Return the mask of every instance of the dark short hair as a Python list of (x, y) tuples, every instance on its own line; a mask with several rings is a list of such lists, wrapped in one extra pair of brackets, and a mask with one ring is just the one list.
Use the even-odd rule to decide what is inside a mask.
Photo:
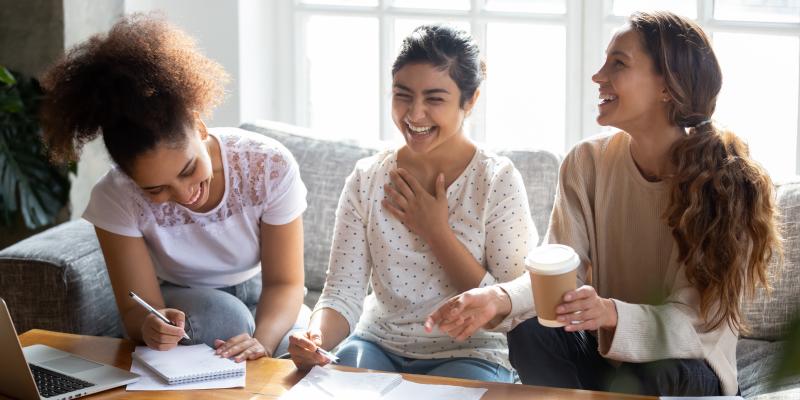
[(456, 84), (461, 92), (459, 105), (463, 107), (466, 102), (471, 99), (485, 77), (485, 64), (480, 59), (480, 51), (474, 39), (466, 32), (447, 25), (434, 24), (420, 26), (404, 39), (399, 53), (392, 66), (392, 75), (396, 74), (401, 68), (410, 63), (427, 63), (443, 70), (447, 70), (451, 78)]

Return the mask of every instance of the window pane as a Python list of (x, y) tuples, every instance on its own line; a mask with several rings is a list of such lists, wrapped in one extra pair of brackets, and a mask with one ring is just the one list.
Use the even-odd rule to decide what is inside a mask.
[(308, 66), (309, 107), (310, 127), (326, 133), (330, 138), (348, 138), (360, 140), (373, 139), (379, 134), (379, 79), (378, 22), (377, 18), (311, 16), (307, 22), (306, 54)]
[(667, 10), (686, 17), (695, 19), (697, 16), (697, 7), (696, 0), (650, 0), (646, 2), (639, 0), (613, 0), (613, 15), (628, 16), (635, 11), (658, 10)]
[(485, 8), (491, 11), (517, 12), (534, 13), (563, 14), (566, 13), (566, 7), (565, 0), (487, 0)]
[(471, 7), (471, 0), (393, 0), (393, 7), (404, 8), (427, 9), (456, 10), (469, 10)]
[(306, 4), (323, 5), (349, 6), (378, 6), (378, 0), (300, 0), (300, 3)]
[(547, 149), (562, 154), (565, 149), (565, 113), (566, 31), (564, 26), (515, 24), (507, 23), (489, 23), (487, 27), (487, 65), (486, 96), (487, 105), (486, 126), (486, 141), (494, 146), (509, 146)]
[[(398, 53), (403, 40), (403, 39), (412, 33), (414, 29), (422, 25), (438, 23), (445, 23), (454, 27), (465, 31), (469, 33), (471, 32), (470, 25), (467, 21), (452, 20), (442, 21), (444, 20), (424, 19), (416, 19), (396, 18), (394, 26), (394, 45), (392, 55), (394, 58)], [(390, 63), (393, 63), (394, 59), (393, 57)]]
[(715, 0), (714, 5), (714, 17), (718, 19), (728, 20), (749, 21), (778, 22), (784, 22), (793, 23), (800, 22), (800, 0)]
[(785, 179), (795, 173), (798, 126), (798, 85), (800, 41), (797, 37), (789, 37), (728, 33), (714, 33), (714, 44), (723, 72), (724, 81), (714, 118), (748, 141), (752, 156), (768, 170), (774, 179)]

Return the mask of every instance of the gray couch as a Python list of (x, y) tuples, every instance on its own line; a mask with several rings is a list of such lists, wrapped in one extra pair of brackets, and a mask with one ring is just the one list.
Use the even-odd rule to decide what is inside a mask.
[[(0, 296), (7, 301), (19, 332), (34, 328), (93, 335), (121, 336), (121, 325), (100, 250), (91, 225), (79, 219), (60, 225), (0, 251)], [(294, 155), (299, 163), (302, 177), (308, 188), (308, 209), (304, 215), (306, 284), (309, 290), (305, 303), (313, 307), (323, 286), (331, 241), (336, 204), (345, 179), (357, 160), (374, 153), (377, 149), (348, 143), (311, 138), (308, 132), (294, 126), (264, 121), (245, 124), (243, 128), (270, 136), (282, 142)], [(786, 264), (772, 297), (767, 299), (761, 292), (756, 300), (745, 305), (745, 316), (754, 329), (740, 340), (738, 350), (739, 378), (742, 394), (749, 398), (800, 398), (800, 379), (787, 383), (779, 389), (784, 392), (759, 396), (769, 391), (765, 384), (766, 377), (780, 352), (780, 339), (786, 329), (789, 319), (798, 309), (800, 289), (800, 181), (779, 186), (780, 205), (786, 229)], [(520, 171), (525, 182), (535, 223), (542, 235), (546, 229), (555, 193), (559, 162), (558, 156), (544, 151), (517, 150), (498, 152), (509, 157)]]

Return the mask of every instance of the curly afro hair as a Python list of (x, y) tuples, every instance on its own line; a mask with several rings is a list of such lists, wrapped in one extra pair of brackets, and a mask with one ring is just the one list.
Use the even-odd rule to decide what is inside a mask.
[(61, 162), (76, 161), (83, 145), (101, 134), (111, 158), (124, 170), (129, 172), (135, 157), (161, 144), (180, 145), (186, 141), (186, 129), (194, 127), (199, 117), (206, 115), (224, 98), (224, 85), (228, 80), (228, 76), (221, 66), (200, 53), (191, 37), (168, 23), (159, 14), (133, 14), (118, 21), (106, 35), (97, 35), (73, 48), (43, 75), (42, 84), (45, 94), (41, 110), (43, 139), (54, 161)]

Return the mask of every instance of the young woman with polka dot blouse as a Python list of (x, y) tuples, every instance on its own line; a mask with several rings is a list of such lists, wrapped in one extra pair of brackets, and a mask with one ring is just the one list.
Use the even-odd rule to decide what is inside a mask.
[[(404, 146), (359, 161), (346, 183), (339, 202), (327, 280), (306, 333), (291, 336), (289, 352), (299, 369), (328, 363), (328, 359), (315, 351), (319, 347), (329, 350), (339, 345), (338, 355), (343, 365), (380, 370), (505, 382), (513, 381), (504, 334), (485, 330), (460, 343), (441, 332), (425, 332), (424, 323), (428, 314), (450, 297), (469, 289), (511, 280), (525, 273), (523, 261), (529, 247), (535, 246), (539, 238), (532, 221), (522, 177), (510, 161), (477, 147), (463, 134), (463, 124), (477, 100), (484, 70), (476, 43), (468, 34), (448, 26), (421, 26), (406, 38), (393, 67), (392, 118), (406, 141)], [(372, 293), (366, 294), (371, 283)]]

